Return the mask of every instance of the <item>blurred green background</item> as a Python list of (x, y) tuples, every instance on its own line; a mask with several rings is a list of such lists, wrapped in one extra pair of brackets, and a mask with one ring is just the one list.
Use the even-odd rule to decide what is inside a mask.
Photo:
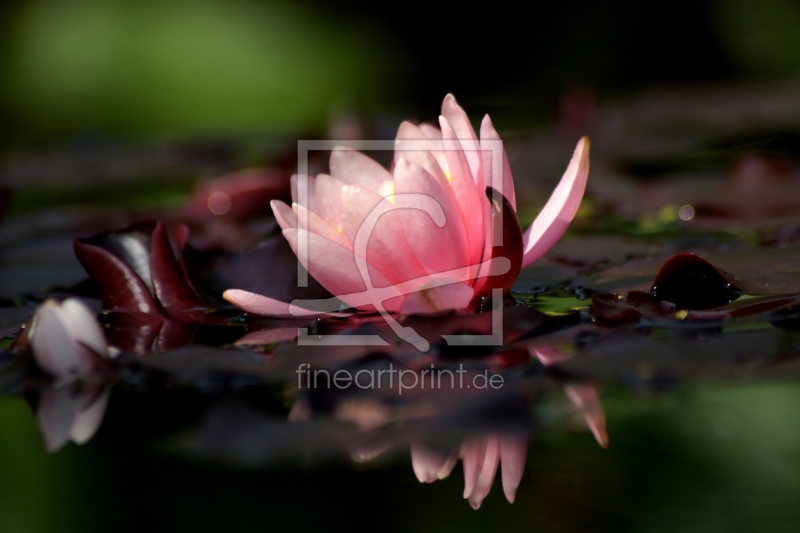
[(794, 78), (800, 70), (800, 3), (792, 0), (681, 0), (656, 4), (625, 0), (535, 3), (525, 10), (510, 5), (488, 4), (477, 8), (417, 0), (396, 3), (349, 0), (334, 3), (312, 0), (294, 2), (242, 0), (9, 0), (0, 6), (0, 134), (6, 146), (87, 131), (139, 137), (178, 136), (212, 137), (269, 132), (288, 134), (325, 130), (332, 117), (344, 109), (371, 116), (401, 117), (410, 113), (432, 118), (444, 94), (452, 91), (463, 103), (495, 114), (503, 125), (527, 128), (556, 115), (563, 92), (578, 88), (612, 99), (655, 85), (698, 84)]

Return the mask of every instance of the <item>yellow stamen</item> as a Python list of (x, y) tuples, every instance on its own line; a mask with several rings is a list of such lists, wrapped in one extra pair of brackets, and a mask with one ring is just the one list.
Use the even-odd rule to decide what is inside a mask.
[(340, 223), (329, 218), (326, 218), (326, 222), (331, 226), (338, 232), (341, 233), (343, 232), (343, 225)]
[(386, 180), (382, 183), (379, 189), (379, 194), (390, 201), (393, 204), (395, 204), (395, 197), (394, 199), (395, 191), (395, 182)]
[(444, 174), (449, 184), (450, 182), (451, 184), (452, 178), (451, 174), (449, 170), (444, 170)]

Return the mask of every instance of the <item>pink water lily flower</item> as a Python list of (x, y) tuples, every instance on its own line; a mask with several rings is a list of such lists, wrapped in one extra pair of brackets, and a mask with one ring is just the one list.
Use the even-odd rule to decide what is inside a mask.
[[(402, 122), (396, 137), (393, 169), (389, 171), (359, 152), (343, 148), (331, 151), (330, 173), (315, 177), (292, 177), (292, 206), (274, 200), (271, 205), (283, 234), (306, 269), (322, 286), (350, 307), (373, 310), (377, 301), (387, 312), (424, 313), (462, 309), (492, 289), (510, 290), (521, 269), (539, 259), (563, 234), (576, 213), (584, 193), (589, 169), (589, 140), (582, 137), (561, 180), (535, 221), (523, 235), (516, 217), (516, 202), (512, 175), (500, 138), (487, 114), (482, 121), (479, 139), (467, 116), (452, 95), (445, 96), (438, 127)], [(302, 314), (301, 306), (233, 288), (223, 295), (228, 301), (251, 313), (270, 315)]]

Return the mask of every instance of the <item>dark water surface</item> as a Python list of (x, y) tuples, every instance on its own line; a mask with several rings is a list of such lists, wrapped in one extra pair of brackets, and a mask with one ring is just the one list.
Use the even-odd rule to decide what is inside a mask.
[[(141, 162), (134, 172), (98, 189), (93, 178), (105, 172), (64, 150), (53, 163), (42, 153), (34, 176), (11, 164), (3, 172), (14, 193), (0, 231), (0, 480), (0, 531), (247, 531), (264, 529), (410, 531), (797, 531), (800, 519), (800, 251), (800, 155), (795, 142), (800, 116), (766, 117), (759, 127), (729, 117), (754, 116), (746, 98), (710, 108), (701, 97), (655, 97), (607, 112), (622, 122), (598, 120), (587, 198), (569, 232), (546, 256), (522, 272), (510, 295), (463, 313), (397, 319), (430, 342), (425, 352), (403, 341), (377, 316), (363, 314), (315, 320), (267, 319), (244, 315), (219, 297), (230, 286), (294, 297), (295, 264), (265, 205), (232, 219), (209, 214), (194, 177), (222, 174), (241, 161), (233, 147), (213, 153), (158, 147), (159, 157), (107, 146), (108, 156)], [(33, 364), (22, 327), (46, 298), (80, 297), (98, 315), (107, 338), (120, 352), (94, 380), (74, 388), (49, 378)], [(77, 238), (137, 265), (136, 273), (163, 272), (168, 261), (152, 259), (153, 243), (165, 244), (184, 274), (201, 295), (175, 297), (180, 313), (102, 312), (108, 263), (79, 261), (72, 243)], [(523, 223), (536, 215), (569, 153), (563, 134), (509, 141)], [(419, 483), (409, 450), (424, 451), (441, 462), (512, 442), (515, 462), (502, 455), (491, 489), (476, 512), (463, 497), (465, 481), (460, 461), (445, 480)], [(40, 431), (53, 433), (41, 415), (43, 396), (63, 392), (59, 420), (73, 420), (75, 399), (95, 398), (110, 389), (109, 405), (97, 434), (86, 445), (61, 444), (48, 454)], [(300, 369), (370, 375), (401, 369), (416, 387), (381, 381), (369, 388), (309, 386)], [(441, 335), (489, 335), (494, 304), (503, 317), (503, 345), (456, 347), (445, 343)], [(302, 346), (295, 339), (301, 327), (313, 341), (321, 335), (379, 335), (384, 346)], [(423, 370), (465, 371), (466, 384), (425, 388)], [(673, 117), (667, 129), (658, 109), (705, 109), (705, 128)], [(517, 465), (521, 478), (513, 505), (506, 501), (502, 478)], [(179, 251), (175, 230), (183, 222), (190, 228), (187, 248)], [(502, 376), (502, 387), (475, 386), (478, 375)]]

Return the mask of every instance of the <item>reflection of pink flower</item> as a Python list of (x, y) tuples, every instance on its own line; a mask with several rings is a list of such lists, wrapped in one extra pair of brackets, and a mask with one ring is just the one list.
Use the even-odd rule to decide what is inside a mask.
[(34, 359), (39, 367), (56, 378), (42, 386), (36, 410), (37, 419), (49, 451), (55, 451), (71, 440), (79, 444), (87, 442), (97, 431), (105, 413), (109, 395), (107, 385), (92, 379), (98, 371), (97, 364), (99, 359), (111, 357), (103, 332), (93, 314), (78, 299), (69, 299), (60, 304), (51, 300), (42, 305), (36, 312), (31, 333), (31, 345)]
[[(298, 177), (293, 178), (292, 207), (277, 201), (271, 205), (286, 238), (308, 271), (327, 289), (353, 307), (370, 307), (361, 301), (347, 297), (368, 290), (357, 266), (357, 255), (365, 258), (373, 286), (380, 289), (410, 281), (411, 290), (385, 291), (385, 310), (405, 313), (464, 308), (494, 287), (509, 290), (520, 270), (540, 257), (560, 238), (575, 215), (584, 192), (588, 173), (589, 139), (581, 138), (564, 176), (538, 217), (523, 235), (518, 224), (513, 181), (505, 152), (500, 150), (499, 137), (487, 115), (483, 120), (479, 140), (466, 115), (450, 94), (443, 101), (440, 128), (403, 122), (396, 137), (393, 172), (388, 171), (361, 153), (344, 149), (333, 150), (330, 162), (331, 174), (307, 179), (307, 201), (303, 201), (302, 186)], [(225, 298), (247, 311), (263, 314), (289, 314), (289, 305), (267, 297), (235, 289), (225, 292)], [(383, 212), (373, 229), (364, 252), (355, 244), (358, 231), (376, 207)], [(401, 200), (412, 195), (434, 200), (440, 220), (430, 210), (401, 207)], [(505, 256), (510, 264), (503, 275), (487, 277), (488, 260)], [(501, 192), (505, 201), (497, 204), (489, 187)], [(498, 220), (502, 213), (502, 231), (492, 231), (492, 220)], [(308, 256), (300, 247), (307, 241)], [(502, 233), (502, 246), (494, 246)]]
[(500, 465), (504, 494), (509, 502), (513, 504), (525, 467), (528, 441), (526, 435), (488, 435), (469, 440), (462, 445), (460, 451), (447, 454), (416, 444), (411, 447), (412, 466), (419, 482), (428, 483), (448, 477), (460, 454), (463, 464), (465, 482), (464, 497), (474, 509), (478, 509), (490, 490)]

